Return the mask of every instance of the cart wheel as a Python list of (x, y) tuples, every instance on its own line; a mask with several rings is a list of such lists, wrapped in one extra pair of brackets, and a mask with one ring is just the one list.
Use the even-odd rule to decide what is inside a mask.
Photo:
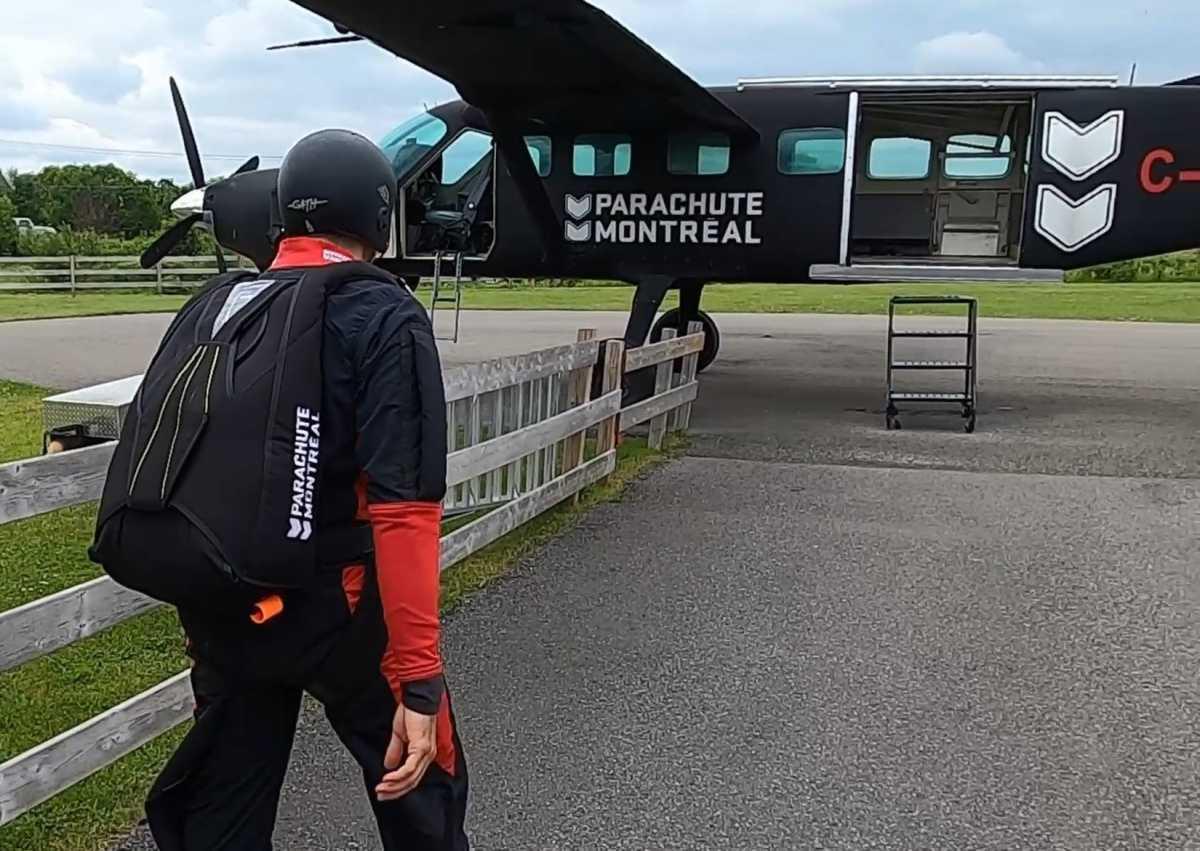
[(974, 433), (976, 426), (976, 415), (973, 410), (968, 414), (963, 414), (966, 420), (964, 427), (965, 432), (969, 434)]

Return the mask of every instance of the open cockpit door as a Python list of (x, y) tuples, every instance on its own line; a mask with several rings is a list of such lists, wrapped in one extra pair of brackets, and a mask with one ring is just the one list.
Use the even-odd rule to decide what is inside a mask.
[(1021, 265), (1069, 269), (1193, 248), (1200, 242), (1200, 86), (1169, 86), (1045, 92), (1038, 95), (1030, 179), (1030, 197), (1026, 213)]

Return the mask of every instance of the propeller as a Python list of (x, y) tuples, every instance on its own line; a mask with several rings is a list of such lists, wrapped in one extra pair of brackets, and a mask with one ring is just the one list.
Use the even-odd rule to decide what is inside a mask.
[[(207, 183), (191, 123), (177, 83), (172, 76), (169, 82), (172, 99), (183, 142), (184, 149), (194, 189), (173, 204), (172, 208), (181, 218), (157, 238), (140, 256), (140, 265), (144, 268), (151, 268), (163, 259), (178, 243), (184, 239), (192, 227), (198, 224), (211, 224), (211, 217), (204, 209)], [(230, 177), (256, 171), (259, 167), (259, 156), (253, 156), (235, 170)], [(227, 264), (221, 247), (218, 242), (216, 254), (218, 268), (221, 273), (227, 272)]]
[(199, 188), (206, 185), (203, 169), (191, 124), (179, 89), (175, 79), (171, 76), (169, 83), (172, 98), (177, 119), (183, 140), (184, 149), (194, 187)]
[(144, 268), (152, 268), (159, 262), (185, 237), (192, 226), (202, 221), (203, 213), (193, 213), (179, 220), (158, 237), (142, 254), (140, 258), (140, 265)]

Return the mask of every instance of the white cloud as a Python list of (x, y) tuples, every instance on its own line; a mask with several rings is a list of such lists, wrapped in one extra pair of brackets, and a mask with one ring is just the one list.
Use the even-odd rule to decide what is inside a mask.
[(142, 82), (142, 73), (140, 68), (135, 64), (123, 60), (116, 63), (89, 62), (81, 64), (61, 72), (58, 76), (80, 98), (106, 104), (114, 104), (123, 97), (138, 90)]
[(980, 31), (976, 32), (952, 32), (920, 42), (914, 49), (914, 66), (919, 73), (941, 73), (956, 74), (979, 73), (1023, 73), (1037, 72), (1044, 69), (1042, 63), (1030, 60), (1010, 47), (1003, 38), (991, 32)]

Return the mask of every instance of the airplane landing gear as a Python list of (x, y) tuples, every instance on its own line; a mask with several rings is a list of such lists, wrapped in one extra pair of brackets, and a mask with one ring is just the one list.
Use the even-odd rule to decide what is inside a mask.
[[(650, 276), (637, 282), (631, 311), (625, 334), (625, 342), (627, 349), (637, 348), (643, 345), (646, 341), (657, 313), (668, 290), (676, 284), (676, 280), (663, 276)], [(654, 369), (646, 369), (625, 375), (623, 383), (623, 404), (627, 406), (639, 402), (653, 394), (654, 386)]]
[[(716, 359), (720, 345), (720, 337), (719, 330), (714, 320), (706, 313), (698, 310), (695, 315), (695, 320), (701, 322), (705, 336), (704, 346), (700, 354), (697, 367), (698, 372), (702, 372)], [(683, 332), (679, 331), (680, 321), (680, 310), (672, 309), (664, 314), (653, 327), (650, 336), (650, 342), (655, 343), (661, 341), (663, 329), (670, 327), (676, 329), (677, 335)]]

